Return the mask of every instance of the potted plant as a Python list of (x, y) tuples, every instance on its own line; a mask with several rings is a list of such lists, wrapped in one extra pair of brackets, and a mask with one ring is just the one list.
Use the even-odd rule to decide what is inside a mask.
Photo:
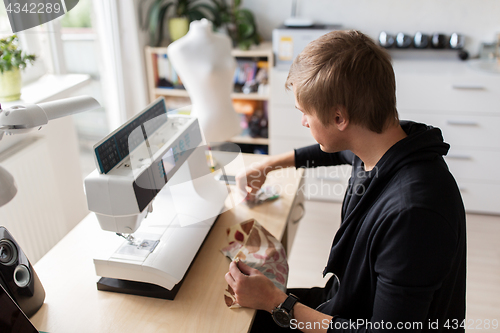
[(36, 57), (33, 54), (29, 55), (21, 51), (18, 46), (18, 38), (15, 34), (6, 38), (0, 40), (0, 101), (4, 102), (17, 100), (20, 98), (21, 82), (21, 76), (20, 69), (24, 69), (28, 63), (32, 64)]
[(203, 3), (198, 0), (155, 0), (149, 7), (146, 15), (147, 19), (143, 20), (143, 10), (148, 2), (141, 2), (139, 9), (139, 13), (143, 29), (149, 31), (150, 41), (150, 46), (159, 46), (163, 39), (164, 22), (167, 16), (171, 17), (168, 21), (170, 37), (172, 41), (179, 39), (187, 33), (190, 22), (204, 18), (211, 19), (205, 15), (212, 16), (216, 15), (215, 8), (206, 3)]
[(229, 36), (233, 42), (233, 46), (238, 47), (245, 50), (249, 49), (251, 45), (260, 43), (261, 38), (258, 33), (256, 24), (253, 13), (250, 10), (241, 8), (242, 0), (231, 0), (229, 5), (225, 0), (212, 0), (216, 8), (215, 15), (213, 22), (215, 28), (225, 28)]

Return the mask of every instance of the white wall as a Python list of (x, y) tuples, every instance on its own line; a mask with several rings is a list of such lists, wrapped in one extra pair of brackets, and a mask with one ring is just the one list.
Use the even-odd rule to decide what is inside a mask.
[[(319, 23), (340, 24), (347, 29), (357, 29), (376, 39), (382, 30), (394, 33), (401, 31), (410, 34), (420, 31), (426, 33), (441, 32), (447, 34), (458, 32), (467, 36), (466, 46), (472, 55), (477, 54), (481, 41), (493, 42), (495, 33), (500, 33), (500, 1), (496, 0), (298, 0), (298, 12), (300, 16), (308, 17)], [(284, 20), (291, 15), (292, 0), (243, 0), (243, 7), (250, 9), (255, 15), (260, 33), (265, 40), (271, 40), (272, 30), (282, 24)], [(143, 33), (139, 33), (139, 45), (147, 45), (147, 36)], [(142, 0), (133, 0), (136, 5)]]
[[(357, 29), (376, 39), (381, 30), (396, 33), (400, 31), (413, 34), (417, 31), (429, 33), (440, 32), (447, 34), (454, 32), (460, 32), (467, 36), (467, 48), (473, 54), (478, 52), (479, 43), (483, 40), (492, 41), (495, 33), (500, 31), (500, 1), (496, 0), (298, 0), (298, 12), (300, 16), (308, 17), (320, 23), (342, 24), (345, 29)], [(259, 30), (265, 40), (270, 40), (272, 29), (280, 25), (291, 14), (292, 0), (243, 0), (243, 6), (253, 11), (256, 17)]]

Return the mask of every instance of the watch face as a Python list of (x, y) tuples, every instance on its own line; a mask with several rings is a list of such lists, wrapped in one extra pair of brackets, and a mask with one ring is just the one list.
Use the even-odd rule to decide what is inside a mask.
[(273, 317), (275, 321), (279, 326), (284, 327), (289, 327), (290, 325), (291, 316), (284, 310), (282, 309), (277, 309), (277, 310), (273, 312)]

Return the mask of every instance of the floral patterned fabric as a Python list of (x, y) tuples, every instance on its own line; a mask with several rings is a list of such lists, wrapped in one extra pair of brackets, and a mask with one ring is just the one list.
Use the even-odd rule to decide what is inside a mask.
[[(281, 291), (286, 291), (286, 287), (289, 270), (284, 247), (280, 242), (255, 220), (251, 219), (231, 227), (227, 229), (228, 241), (229, 245), (220, 250), (221, 252), (232, 260), (239, 259), (249, 266), (258, 270), (271, 280)], [(231, 308), (239, 308), (234, 296), (234, 292), (229, 284), (224, 294), (226, 305)]]

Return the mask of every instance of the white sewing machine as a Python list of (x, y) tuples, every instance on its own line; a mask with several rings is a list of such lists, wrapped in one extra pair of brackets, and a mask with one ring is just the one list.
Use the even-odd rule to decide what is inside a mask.
[[(225, 208), (224, 203), (228, 193), (227, 185), (215, 179), (208, 166), (200, 127), (196, 118), (184, 115), (167, 115), (164, 101), (162, 97), (150, 105), (143, 111), (94, 146), (97, 169), (84, 180), (89, 210), (95, 212), (102, 230), (115, 232), (127, 239), (112, 253), (104, 253), (94, 260), (97, 275), (102, 277), (98, 284), (98, 289), (170, 299), (174, 298), (183, 278), (219, 213)], [(152, 208), (154, 199), (154, 212)]]

